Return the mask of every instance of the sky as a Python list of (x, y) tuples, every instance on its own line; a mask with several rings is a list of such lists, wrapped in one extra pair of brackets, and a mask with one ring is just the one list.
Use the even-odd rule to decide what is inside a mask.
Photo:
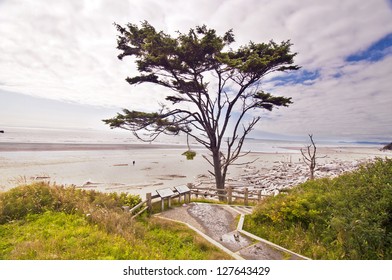
[(303, 68), (295, 73), (268, 76), (263, 79), (261, 88), (273, 94), (292, 97), (293, 104), (289, 107), (262, 114), (262, 119), (250, 136), (255, 138), (276, 137), (291, 138), (306, 137), (310, 132), (317, 138), (350, 141), (392, 141), (392, 17), (392, 0), (359, 1), (355, 0), (273, 0), (191, 0), (187, 1), (137, 0), (0, 0), (0, 127), (18, 126), (108, 129), (100, 120), (114, 116), (123, 107), (135, 110), (156, 110), (165, 93), (161, 88), (143, 85), (131, 86), (125, 82), (125, 78), (136, 74), (136, 66), (129, 60), (117, 60), (115, 22), (124, 25), (129, 22), (137, 24), (147, 19), (156, 29), (175, 35), (177, 31), (187, 32), (190, 28), (204, 24), (222, 34), (232, 28), (236, 41), (233, 47), (247, 44), (249, 41), (260, 42), (292, 40), (292, 51), (298, 52), (294, 62)]

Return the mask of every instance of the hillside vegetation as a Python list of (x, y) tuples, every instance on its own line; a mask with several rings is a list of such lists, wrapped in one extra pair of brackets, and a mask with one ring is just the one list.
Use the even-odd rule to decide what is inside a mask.
[(357, 171), (345, 174), (333, 179), (320, 179), (304, 183), (283, 194), (265, 199), (245, 221), (245, 229), (259, 236), (314, 259), (392, 259), (392, 159), (378, 159), (373, 163), (363, 166)]
[(99, 192), (53, 186), (43, 183), (17, 187), (0, 194), (0, 259), (27, 259), (31, 260), (54, 259), (196, 259), (224, 259), (230, 257), (218, 250), (185, 226), (153, 218), (142, 218), (132, 222), (129, 213), (123, 211), (121, 207), (127, 205), (131, 207), (140, 202), (140, 198), (136, 196), (115, 193), (107, 194)]

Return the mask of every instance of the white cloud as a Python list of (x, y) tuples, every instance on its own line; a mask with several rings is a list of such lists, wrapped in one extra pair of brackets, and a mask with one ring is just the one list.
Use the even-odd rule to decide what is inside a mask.
[(288, 109), (284, 109), (272, 113), (272, 120), (262, 125), (260, 129), (270, 132), (285, 134), (304, 135), (311, 133), (325, 137), (331, 135), (337, 137), (375, 139), (380, 136), (392, 137), (392, 115), (391, 111), (392, 97), (390, 93), (390, 82), (392, 55), (386, 59), (377, 63), (363, 62), (354, 63), (344, 66), (340, 69), (342, 76), (337, 79), (329, 75), (322, 76), (311, 86), (304, 85), (286, 86), (275, 88), (275, 93), (293, 97), (294, 104)]
[[(0, 4), (0, 89), (52, 99), (72, 101), (86, 104), (125, 107), (136, 109), (157, 109), (157, 102), (164, 94), (161, 88), (146, 86), (131, 87), (123, 79), (135, 74), (135, 67), (129, 60), (119, 61), (117, 57), (116, 42), (116, 31), (112, 23), (138, 23), (143, 20), (147, 20), (158, 29), (173, 34), (178, 30), (185, 32), (196, 25), (204, 24), (222, 33), (233, 27), (238, 45), (245, 44), (251, 40), (257, 42), (271, 40), (279, 41), (292, 39), (293, 50), (299, 52), (296, 62), (309, 71), (319, 70), (320, 77), (309, 86), (299, 85), (282, 88), (271, 88), (271, 92), (281, 92), (293, 96), (295, 103), (291, 108), (279, 110), (280, 117), (263, 122), (261, 129), (294, 133), (302, 133), (312, 122), (323, 135), (329, 133), (382, 134), (391, 136), (391, 131), (384, 126), (392, 120), (387, 106), (392, 103), (388, 92), (391, 59), (373, 63), (345, 63), (344, 58), (351, 54), (365, 49), (376, 41), (392, 31), (391, 9), (387, 1), (332, 0), (328, 1), (302, 0), (298, 1), (282, 0), (271, 1), (263, 0), (218, 0), (168, 1), (150, 0), (124, 1), (64, 0), (60, 1), (40, 0), (2, 0)], [(344, 74), (339, 78), (333, 76), (338, 73)], [(358, 126), (359, 118), (363, 127)], [(344, 118), (344, 123), (338, 118)]]

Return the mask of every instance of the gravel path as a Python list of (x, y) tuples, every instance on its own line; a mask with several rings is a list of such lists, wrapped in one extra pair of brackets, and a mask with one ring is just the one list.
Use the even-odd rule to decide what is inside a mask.
[(299, 259), (298, 257), (281, 251), (270, 245), (255, 240), (242, 234), (237, 231), (237, 221), (236, 219), (239, 215), (239, 213), (230, 207), (221, 205), (198, 203), (190, 203), (190, 204), (168, 210), (159, 214), (159, 216), (186, 223), (196, 228), (224, 246), (231, 251), (236, 253), (242, 257), (249, 260), (253, 259), (266, 260), (293, 259)]

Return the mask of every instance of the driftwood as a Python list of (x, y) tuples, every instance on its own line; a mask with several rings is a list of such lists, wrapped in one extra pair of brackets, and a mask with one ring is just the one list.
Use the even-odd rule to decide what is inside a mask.
[(313, 135), (311, 134), (309, 134), (310, 142), (311, 140), (311, 145), (308, 145), (307, 148), (307, 152), (304, 152), (303, 149), (300, 149), (301, 153), (303, 157), (304, 162), (308, 165), (310, 174), (310, 180), (313, 180), (314, 178), (314, 174), (316, 166), (316, 160), (317, 158), (321, 158), (323, 157), (318, 157), (316, 156), (317, 150), (317, 148), (313, 139)]
[[(309, 180), (309, 167), (304, 161), (294, 162), (289, 162), (277, 161), (269, 170), (262, 167), (259, 168), (261, 169), (245, 167), (242, 170), (242, 174), (237, 177), (227, 181), (227, 185), (236, 190), (240, 190), (246, 187), (251, 191), (261, 190), (262, 195), (275, 195), (285, 190)], [(320, 178), (325, 177), (334, 178), (345, 172), (356, 170), (361, 164), (368, 162), (368, 160), (350, 161), (333, 160), (326, 163), (318, 163), (314, 171), (314, 178)], [(196, 183), (197, 188), (204, 191), (209, 196), (212, 191), (215, 187), (215, 183), (212, 177), (202, 176), (197, 176)]]

